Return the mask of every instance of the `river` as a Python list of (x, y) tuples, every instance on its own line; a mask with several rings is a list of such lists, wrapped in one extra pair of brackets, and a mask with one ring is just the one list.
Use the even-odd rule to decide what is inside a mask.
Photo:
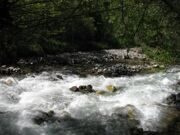
[[(172, 68), (166, 71), (150, 74), (144, 74), (131, 76), (115, 77), (93, 76), (81, 77), (75, 74), (66, 74), (61, 71), (56, 70), (56, 71), (43, 72), (36, 74), (30, 74), (22, 76), (9, 77), (0, 77), (0, 135), (97, 135), (129, 135), (131, 134), (129, 130), (131, 126), (137, 126), (137, 128), (141, 128), (145, 131), (159, 131), (166, 127), (165, 126), (164, 122), (168, 122), (167, 117), (171, 117), (171, 113), (168, 112), (169, 108), (165, 101), (167, 97), (174, 93), (178, 93), (180, 89), (174, 86), (180, 78), (180, 67)], [(71, 86), (87, 85), (91, 84), (95, 90), (102, 91), (108, 91), (106, 86), (111, 85), (119, 89), (115, 92), (102, 95), (94, 93), (85, 94), (68, 90)], [(42, 124), (37, 124), (32, 120), (41, 113), (52, 111), (56, 114), (53, 115), (53, 120), (43, 122)], [(62, 76), (63, 79), (60, 79), (56, 76)]]

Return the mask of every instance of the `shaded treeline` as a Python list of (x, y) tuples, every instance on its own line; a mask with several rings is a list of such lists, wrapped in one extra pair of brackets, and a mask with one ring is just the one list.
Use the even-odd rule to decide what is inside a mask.
[(173, 60), (168, 57), (179, 58), (178, 54), (180, 46), (180, 0), (0, 0), (0, 63), (11, 63), (19, 57), (40, 56), (42, 55), (59, 53), (65, 51), (75, 51), (80, 50), (84, 51), (108, 48), (120, 48), (138, 46), (145, 48), (146, 52), (151, 56), (157, 55), (157, 59), (164, 59)]

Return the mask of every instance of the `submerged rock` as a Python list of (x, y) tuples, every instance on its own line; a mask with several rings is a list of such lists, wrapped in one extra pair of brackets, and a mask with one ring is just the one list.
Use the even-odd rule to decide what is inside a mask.
[(51, 110), (52, 111), (46, 112), (44, 112), (40, 111), (38, 115), (33, 118), (33, 122), (38, 125), (40, 125), (44, 123), (45, 122), (54, 122), (58, 119), (55, 117), (55, 112)]
[(170, 105), (174, 105), (176, 109), (180, 110), (180, 93), (176, 93), (178, 94), (171, 94), (168, 98), (167, 96), (166, 103)]
[(74, 92), (89, 93), (96, 93), (98, 95), (108, 95), (115, 92), (121, 88), (114, 87), (116, 86), (110, 85), (106, 86), (106, 90), (94, 90), (92, 86), (93, 85), (80, 85), (79, 87), (75, 86), (74, 86), (68, 89)]
[(166, 102), (169, 104), (175, 104), (176, 100), (176, 94), (171, 94), (171, 95), (167, 97)]
[[(118, 108), (117, 107), (114, 111), (114, 115), (115, 114), (121, 117), (122, 118), (126, 119), (127, 123), (128, 123), (128, 127), (131, 129), (133, 129), (132, 132), (139, 132), (138, 126), (139, 128), (140, 124), (140, 121), (139, 121), (142, 116), (141, 112), (134, 106), (132, 105), (126, 105), (126, 106)], [(136, 129), (137, 131), (134, 131)], [(140, 133), (139, 135), (141, 135)]]
[(159, 132), (153, 131), (144, 131), (141, 127), (140, 129), (141, 125), (140, 127), (140, 121), (139, 121), (142, 116), (143, 118), (143, 115), (141, 113), (135, 106), (131, 105), (126, 105), (126, 106), (115, 109), (114, 114), (113, 112), (113, 116), (118, 116), (120, 120), (121, 119), (123, 119), (127, 122), (128, 130), (127, 128), (128, 132), (127, 135), (164, 135)]
[(56, 75), (57, 78), (63, 80), (63, 77), (60, 75)]
[(49, 78), (49, 80), (54, 81), (63, 80), (63, 77), (60, 75), (51, 75)]

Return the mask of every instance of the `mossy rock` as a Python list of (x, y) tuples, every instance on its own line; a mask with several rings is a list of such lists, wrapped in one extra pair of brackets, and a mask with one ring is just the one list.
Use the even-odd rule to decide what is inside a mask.
[(108, 94), (108, 92), (100, 90), (97, 90), (96, 93), (98, 95), (104, 95)]
[(133, 111), (135, 110), (129, 109), (127, 114), (129, 119), (135, 119), (135, 116)]
[(116, 87), (112, 85), (107, 85), (106, 88), (109, 92), (116, 92), (117, 91), (117, 87)]

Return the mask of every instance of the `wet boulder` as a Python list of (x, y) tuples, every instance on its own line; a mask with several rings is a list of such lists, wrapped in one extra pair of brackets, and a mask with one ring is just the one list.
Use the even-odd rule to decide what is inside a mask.
[(58, 121), (58, 118), (55, 117), (55, 112), (51, 110), (52, 111), (47, 112), (39, 111), (37, 117), (36, 115), (33, 119), (33, 122), (38, 125), (40, 125), (46, 122), (53, 122)]
[(109, 92), (116, 92), (117, 91), (117, 87), (116, 87), (112, 85), (107, 85), (106, 88)]
[(171, 94), (171, 95), (167, 97), (166, 102), (168, 104), (175, 104), (176, 98), (176, 94)]
[(75, 86), (71, 87), (70, 90), (74, 92), (88, 93), (92, 93), (95, 92), (95, 91), (92, 86), (93, 85), (80, 85), (79, 87)]
[(60, 75), (56, 75), (57, 78), (63, 80), (63, 77)]
[(168, 98), (167, 96), (166, 103), (170, 105), (174, 105), (176, 108), (176, 109), (180, 110), (180, 93), (176, 93), (178, 94), (171, 94)]
[(14, 85), (18, 83), (14, 78), (10, 77), (9, 78), (3, 79), (0, 80), (0, 82), (6, 85), (10, 86)]
[(79, 88), (76, 86), (74, 86), (69, 89), (74, 92), (79, 92)]
[[(128, 133), (126, 132), (125, 134), (130, 135), (143, 135), (143, 131), (144, 133), (143, 129), (140, 129), (138, 128), (140, 125), (139, 117), (138, 116), (140, 115), (136, 108), (132, 105), (128, 105), (124, 107), (116, 108), (115, 110), (111, 116), (111, 120), (112, 118), (116, 120), (113, 122), (115, 125), (116, 121), (117, 121), (121, 123), (119, 126), (123, 127), (126, 131), (128, 131)], [(129, 113), (133, 113), (134, 116), (132, 117), (133, 116), (128, 116), (133, 114), (127, 114)], [(137, 117), (134, 115), (138, 115)], [(136, 114), (137, 113), (139, 114)]]
[(102, 90), (96, 90), (96, 94), (99, 95), (109, 95), (109, 92)]
[(49, 77), (49, 80), (54, 81), (63, 80), (63, 77), (60, 75), (53, 75)]
[(117, 108), (114, 110), (114, 113), (126, 118), (129, 120), (136, 120), (141, 118), (142, 116), (141, 112), (134, 106), (129, 104), (123, 107)]

